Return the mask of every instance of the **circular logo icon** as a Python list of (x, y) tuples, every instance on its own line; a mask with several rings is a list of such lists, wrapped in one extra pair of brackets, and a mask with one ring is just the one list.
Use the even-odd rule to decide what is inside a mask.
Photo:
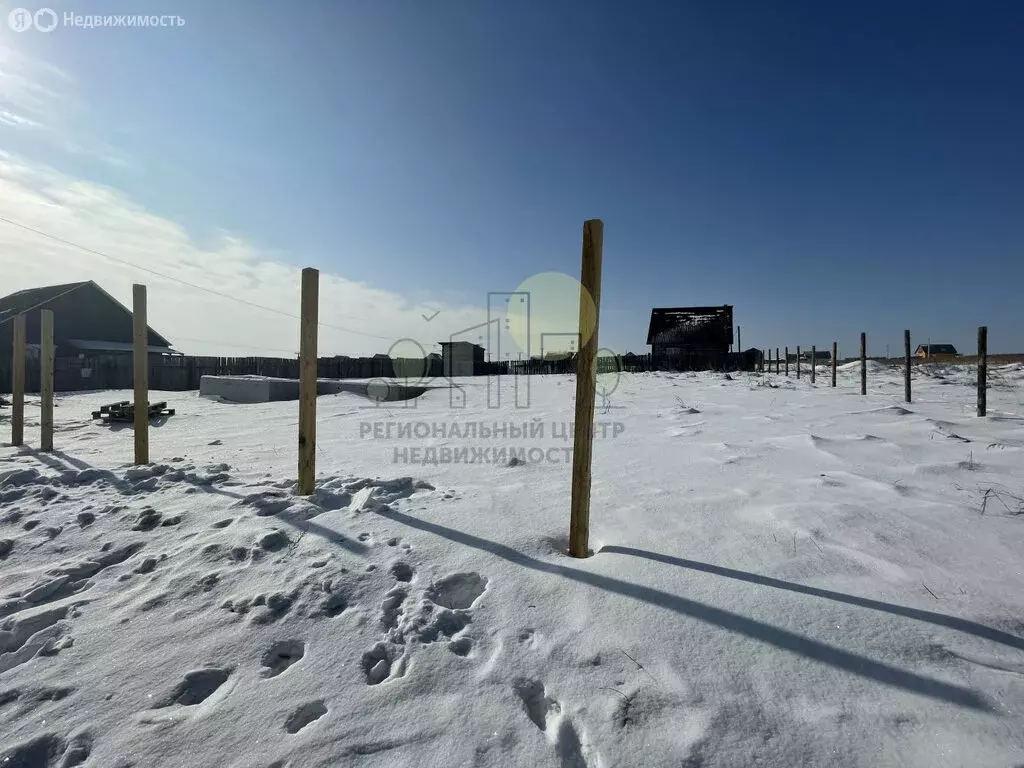
[(429, 368), (429, 358), (423, 346), (416, 340), (409, 338), (403, 338), (395, 341), (388, 350), (387, 355), (392, 361), (393, 374), (392, 378), (404, 384), (414, 386), (428, 383), (431, 378)]
[(620, 382), (623, 369), (622, 358), (612, 350), (606, 347), (602, 347), (597, 350), (597, 360), (596, 391), (605, 402), (616, 390)]
[(23, 32), (29, 29), (33, 26), (33, 14), (25, 8), (16, 8), (11, 10), (8, 16), (8, 25), (14, 31), (19, 32)]
[(504, 327), (521, 351), (528, 357), (537, 356), (550, 359), (570, 357), (589, 341), (596, 325), (597, 313), (592, 297), (575, 278), (561, 272), (543, 272), (535, 275), (523, 282), (509, 298)]
[(49, 8), (43, 8), (36, 11), (33, 18), (35, 26), (40, 32), (50, 32), (58, 25), (58, 18), (56, 12)]

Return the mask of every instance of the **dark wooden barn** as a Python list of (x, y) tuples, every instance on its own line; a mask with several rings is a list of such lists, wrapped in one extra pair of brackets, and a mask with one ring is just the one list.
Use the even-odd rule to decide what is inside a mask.
[[(58, 390), (81, 388), (85, 381), (70, 387), (69, 377), (87, 380), (95, 378), (94, 372), (105, 367), (129, 367), (132, 353), (133, 323), (131, 311), (91, 280), (24, 290), (0, 298), (0, 374), (5, 388), (10, 386), (10, 370), (13, 348), (13, 318), (19, 314), (25, 314), (27, 351), (30, 360), (38, 360), (41, 328), (41, 309), (50, 309), (54, 314), (55, 375)], [(149, 328), (147, 333), (150, 359), (179, 355), (164, 336)], [(28, 388), (32, 390), (38, 377), (38, 364), (28, 365)]]
[(721, 306), (658, 308), (652, 309), (647, 341), (651, 348), (652, 357), (660, 367), (671, 369), (697, 369), (718, 367), (725, 364), (733, 343), (733, 308), (730, 304)]

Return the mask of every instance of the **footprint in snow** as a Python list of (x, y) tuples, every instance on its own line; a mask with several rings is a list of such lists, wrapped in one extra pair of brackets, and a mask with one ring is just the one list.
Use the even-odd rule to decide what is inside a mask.
[(159, 512), (149, 507), (147, 507), (140, 512), (135, 523), (132, 527), (133, 531), (149, 531), (154, 529), (160, 524), (162, 516)]
[(17, 744), (0, 754), (0, 765), (4, 766), (32, 768), (75, 768), (85, 763), (91, 753), (92, 737), (89, 732), (83, 730), (73, 734), (66, 740), (51, 732), (41, 734), (27, 741)]
[(426, 594), (427, 598), (436, 604), (453, 610), (470, 608), (486, 589), (488, 582), (487, 578), (475, 572), (463, 572), (449, 575), (431, 585)]
[(289, 715), (285, 722), (285, 730), (290, 734), (295, 734), (308, 725), (328, 713), (328, 709), (322, 699), (315, 701), (306, 703), (300, 706)]
[(517, 637), (519, 643), (532, 649), (536, 647), (537, 643), (535, 636), (535, 630), (532, 628), (525, 628), (520, 631)]
[(265, 550), (271, 552), (276, 552), (281, 550), (288, 546), (290, 542), (289, 538), (285, 532), (278, 529), (275, 529), (263, 535), (258, 542), (260, 547)]
[(560, 703), (547, 695), (544, 685), (539, 681), (520, 678), (514, 682), (513, 689), (521, 701), (528, 717), (545, 735), (555, 748), (560, 761), (561, 768), (588, 768), (588, 763), (584, 755), (586, 750), (571, 720), (563, 715)]
[(405, 656), (401, 655), (396, 658), (394, 649), (390, 648), (383, 642), (378, 642), (375, 646), (363, 654), (361, 665), (368, 685), (377, 685), (392, 677), (401, 677), (405, 670)]
[(288, 640), (278, 641), (272, 644), (263, 655), (261, 662), (263, 667), (262, 676), (268, 678), (275, 677), (281, 674), (304, 657), (305, 645), (302, 640)]
[(341, 615), (347, 608), (347, 601), (344, 594), (336, 592), (331, 594), (321, 602), (319, 610), (321, 614), (331, 618)]
[(390, 572), (398, 582), (411, 582), (414, 575), (414, 571), (412, 567), (404, 562), (400, 561), (393, 564), (390, 568)]
[(408, 594), (406, 590), (400, 587), (395, 587), (386, 594), (381, 606), (382, 610), (381, 623), (382, 628), (386, 631), (393, 629), (397, 626), (402, 612), (402, 606)]
[(221, 668), (211, 667), (191, 671), (186, 673), (182, 681), (167, 695), (154, 705), (154, 708), (168, 707), (177, 704), (184, 706), (193, 706), (201, 703), (211, 696), (228, 678), (232, 672), (232, 668)]

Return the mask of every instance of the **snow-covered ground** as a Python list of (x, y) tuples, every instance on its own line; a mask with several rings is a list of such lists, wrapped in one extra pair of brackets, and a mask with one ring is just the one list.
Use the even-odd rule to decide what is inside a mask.
[[(91, 393), (59, 398), (55, 454), (0, 447), (0, 766), (311, 768), (333, 766), (602, 766), (1015, 766), (1024, 760), (1024, 515), (1024, 371), (1019, 364), (994, 370), (987, 418), (976, 418), (971, 368), (917, 369), (913, 405), (903, 405), (900, 372), (873, 366), (868, 397), (860, 397), (857, 365), (841, 371), (839, 388), (771, 375), (643, 374), (624, 376), (596, 418), (590, 559), (566, 557), (570, 480), (563, 426), (573, 418), (574, 378), (532, 376), (528, 408), (515, 408), (511, 380), (503, 380), (501, 407), (489, 408), (485, 379), (465, 380), (465, 408), (453, 408), (448, 390), (431, 390), (417, 401), (376, 407), (353, 393), (318, 400), (317, 493), (295, 497), (297, 402), (237, 405), (206, 401), (193, 393), (165, 393), (177, 414), (150, 430), (152, 466), (131, 467), (132, 429), (90, 422), (89, 411), (130, 393)], [(29, 405), (27, 434), (36, 441), (39, 408)], [(521, 448), (526, 463), (502, 461), (501, 451)]]

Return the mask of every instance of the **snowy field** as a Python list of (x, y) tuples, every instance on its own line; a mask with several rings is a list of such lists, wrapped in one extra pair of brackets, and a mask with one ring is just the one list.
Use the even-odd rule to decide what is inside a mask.
[[(67, 395), (58, 399), (55, 454), (0, 447), (0, 766), (126, 768), (230, 766), (252, 768), (512, 766), (566, 768), (657, 766), (961, 766), (1007, 768), (1024, 761), (1024, 365), (993, 369), (987, 418), (974, 416), (973, 368), (916, 369), (914, 404), (904, 407), (901, 373), (873, 365), (867, 398), (860, 396), (857, 364), (841, 370), (839, 387), (771, 375), (626, 374), (597, 416), (590, 559), (566, 557), (570, 479), (562, 427), (573, 418), (574, 378), (532, 376), (529, 407), (515, 409), (511, 380), (503, 381), (501, 407), (488, 409), (485, 379), (465, 379), (466, 407), (453, 409), (448, 390), (431, 390), (417, 401), (377, 407), (355, 394), (318, 399), (317, 493), (295, 498), (297, 402), (237, 405), (203, 400), (194, 393), (164, 393), (177, 414), (150, 429), (152, 466), (132, 468), (132, 430), (90, 422), (89, 412), (130, 392)], [(496, 424), (524, 424), (529, 434), (481, 437)], [(29, 402), (27, 436), (38, 441), (38, 405)], [(509, 448), (527, 451), (526, 463), (491, 460)]]

